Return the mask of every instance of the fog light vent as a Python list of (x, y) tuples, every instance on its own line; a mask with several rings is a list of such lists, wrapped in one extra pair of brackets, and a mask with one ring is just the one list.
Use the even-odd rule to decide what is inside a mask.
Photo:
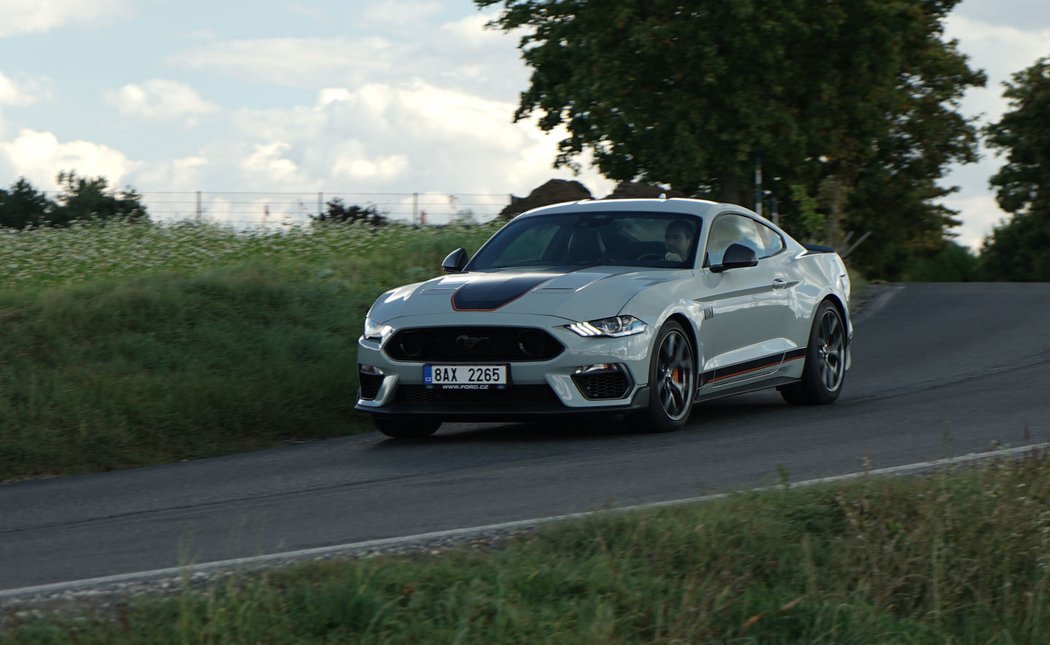
[(378, 393), (383, 382), (384, 376), (381, 370), (373, 366), (367, 365), (359, 365), (360, 398), (366, 400), (374, 400)]
[(586, 399), (593, 400), (621, 399), (626, 396), (631, 385), (631, 381), (626, 370), (620, 364), (597, 364), (578, 368), (572, 376), (574, 382)]

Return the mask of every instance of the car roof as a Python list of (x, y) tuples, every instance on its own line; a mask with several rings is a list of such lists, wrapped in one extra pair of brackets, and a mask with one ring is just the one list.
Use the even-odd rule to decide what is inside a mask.
[(586, 200), (556, 204), (537, 208), (522, 213), (519, 217), (526, 217), (564, 213), (578, 213), (592, 211), (651, 212), (658, 213), (689, 214), (702, 217), (727, 209), (739, 211), (754, 215), (750, 210), (739, 206), (698, 199), (684, 198), (638, 198), (634, 199), (618, 199)]

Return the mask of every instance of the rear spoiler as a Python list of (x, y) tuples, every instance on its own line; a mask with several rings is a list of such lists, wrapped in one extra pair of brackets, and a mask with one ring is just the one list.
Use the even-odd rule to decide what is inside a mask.
[(802, 244), (807, 250), (807, 252), (811, 254), (824, 253), (835, 253), (835, 249), (829, 246), (813, 244)]

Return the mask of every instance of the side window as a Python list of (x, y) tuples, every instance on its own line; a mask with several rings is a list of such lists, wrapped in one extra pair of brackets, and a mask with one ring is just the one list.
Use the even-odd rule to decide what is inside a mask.
[(757, 227), (763, 240), (763, 251), (759, 254), (759, 258), (769, 257), (778, 253), (785, 248), (784, 241), (778, 233), (769, 227), (761, 223), (756, 222)]
[(707, 252), (707, 266), (721, 264), (725, 250), (732, 244), (739, 243), (752, 248), (758, 257), (765, 257), (766, 242), (758, 229), (759, 225), (753, 220), (745, 216), (729, 213), (724, 213), (717, 216), (712, 226), (708, 241)]

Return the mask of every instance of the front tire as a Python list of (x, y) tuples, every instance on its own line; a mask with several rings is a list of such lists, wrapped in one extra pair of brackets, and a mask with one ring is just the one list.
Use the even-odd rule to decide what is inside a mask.
[(424, 417), (404, 416), (373, 415), (373, 422), (378, 430), (389, 437), (401, 439), (421, 439), (433, 435), (442, 423), (438, 420)]
[(831, 302), (824, 300), (818, 309), (810, 332), (805, 364), (801, 380), (796, 383), (779, 388), (782, 398), (788, 403), (794, 405), (820, 405), (833, 403), (840, 394), (845, 376), (846, 354), (847, 350), (845, 326), (838, 310)]
[(675, 321), (668, 321), (660, 330), (654, 345), (655, 350), (650, 360), (649, 379), (649, 403), (647, 409), (633, 414), (630, 420), (635, 431), (651, 433), (675, 431), (685, 426), (688, 421), (695, 396), (696, 386), (696, 366), (692, 345), (683, 327)]

